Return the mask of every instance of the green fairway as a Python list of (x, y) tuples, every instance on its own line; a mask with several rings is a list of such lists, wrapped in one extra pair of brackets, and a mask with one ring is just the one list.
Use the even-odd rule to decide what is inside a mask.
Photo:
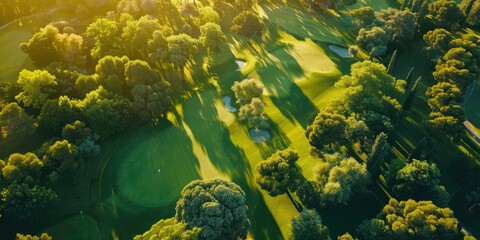
[(20, 42), (21, 43), (29, 40), (33, 34), (32, 32), (26, 30), (9, 27), (0, 31), (0, 51), (3, 56), (0, 60), (0, 81), (16, 79), (16, 77), (28, 56), (28, 55), (19, 49)]
[(190, 139), (179, 129), (173, 126), (163, 128), (156, 128), (148, 127), (138, 130), (128, 138), (128, 142), (123, 142), (122, 145), (126, 146), (112, 156), (115, 161), (121, 162), (117, 171), (117, 182), (119, 195), (127, 201), (140, 206), (149, 207), (160, 207), (168, 205), (175, 201), (179, 198), (181, 189), (192, 180), (199, 179), (199, 175), (197, 171), (198, 163), (195, 157), (192, 153)]
[(98, 240), (103, 239), (100, 233), (99, 229), (95, 220), (91, 217), (87, 215), (82, 215), (67, 219), (51, 227), (45, 231), (55, 239), (76, 240)]
[(477, 82), (474, 86), (473, 92), (471, 94), (466, 100), (465, 105), (465, 111), (466, 117), (476, 128), (480, 128), (480, 107), (478, 101), (480, 98), (480, 82)]

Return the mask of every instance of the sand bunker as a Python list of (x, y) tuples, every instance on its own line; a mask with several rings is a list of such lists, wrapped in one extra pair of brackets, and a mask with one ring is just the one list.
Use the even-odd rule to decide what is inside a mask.
[(348, 53), (348, 49), (346, 48), (335, 45), (329, 45), (329, 49), (333, 51), (338, 55), (343, 58), (350, 58), (350, 54)]
[(256, 143), (266, 142), (266, 141), (270, 140), (271, 137), (270, 133), (264, 130), (262, 130), (250, 129), (250, 135), (252, 140)]
[(245, 60), (239, 59), (235, 59), (235, 62), (238, 66), (236, 70), (236, 71), (240, 71), (244, 69), (245, 68), (247, 64)]
[(224, 105), (227, 110), (227, 111), (232, 112), (237, 112), (238, 110), (238, 109), (232, 106), (231, 103), (231, 97), (229, 96), (223, 96), (224, 104)]

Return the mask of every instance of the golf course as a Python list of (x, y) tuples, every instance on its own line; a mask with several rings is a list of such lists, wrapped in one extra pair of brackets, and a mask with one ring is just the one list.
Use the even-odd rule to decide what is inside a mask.
[[(364, 150), (362, 142), (350, 144), (339, 141), (321, 148), (314, 146), (308, 135), (309, 127), (324, 109), (331, 108), (335, 100), (350, 90), (336, 83), (346, 75), (354, 76), (352, 64), (369, 60), (388, 66), (388, 74), (399, 80), (411, 79), (398, 99), (401, 104), (411, 100), (411, 107), (398, 115), (398, 120), (392, 122), (393, 129), (389, 133), (387, 158), (408, 162), (425, 156), (439, 168), (439, 182), (452, 200), (445, 207), (452, 208), (460, 224), (457, 231), (463, 228), (475, 236), (480, 232), (480, 221), (463, 208), (462, 195), (471, 190), (462, 179), (457, 160), (464, 157), (470, 166), (480, 167), (480, 144), (469, 131), (480, 135), (480, 80), (476, 79), (471, 85), (462, 105), (469, 128), (463, 127), (453, 141), (432, 135), (425, 126), (431, 112), (429, 99), (424, 93), (437, 82), (432, 74), (436, 66), (424, 52), (422, 36), (418, 36), (403, 50), (389, 49), (383, 57), (372, 57), (372, 52), (361, 46), (357, 40), (358, 30), (352, 21), (351, 10), (369, 6), (375, 11), (401, 7), (404, 1), (364, 0), (333, 10), (317, 12), (302, 1), (258, 1), (253, 8), (262, 23), (262, 32), (246, 37), (239, 33), (229, 31), (232, 20), (238, 14), (228, 2), (218, 24), (224, 31), (225, 39), (216, 52), (200, 45), (196, 54), (184, 65), (153, 62), (150, 66), (171, 89), (172, 106), (148, 122), (132, 113), (131, 120), (108, 135), (97, 134), (107, 127), (94, 127), (87, 109), (84, 118), (93, 140), (99, 150), (95, 156), (81, 158), (73, 172), (57, 170), (53, 176), (42, 169), (38, 183), (45, 181), (59, 196), (35, 218), (10, 221), (8, 212), (0, 218), (0, 239), (7, 239), (17, 233), (39, 235), (45, 232), (54, 239), (88, 240), (93, 239), (130, 239), (149, 230), (152, 225), (160, 220), (175, 217), (180, 222), (180, 200), (187, 202), (185, 186), (194, 180), (213, 181), (218, 178), (237, 184), (244, 193), (249, 227), (246, 236), (239, 236), (235, 239), (302, 239), (292, 236), (292, 222), (307, 205), (299, 193), (290, 188), (280, 194), (271, 194), (258, 180), (260, 163), (282, 150), (293, 148), (298, 156), (294, 166), (299, 183), (318, 178), (319, 165), (327, 155), (336, 152), (354, 158), (361, 165), (369, 167), (370, 149)], [(98, 102), (89, 105), (88, 98), (101, 99), (111, 95), (100, 91), (116, 91), (108, 81), (123, 78), (111, 75), (123, 60), (125, 70), (139, 58), (133, 54), (118, 60), (101, 70), (98, 52), (113, 53), (94, 46), (100, 42), (106, 46), (113, 47), (89, 35), (93, 28), (84, 26), (87, 21), (94, 22), (96, 18), (77, 19), (87, 54), (93, 55), (68, 62), (72, 67), (62, 67), (58, 75), (51, 71), (58, 80), (48, 98), (53, 99), (68, 95), (81, 112), (93, 105), (104, 106)], [(372, 171), (367, 190), (348, 199), (348, 204), (323, 205), (315, 209), (333, 240), (345, 233), (358, 234), (357, 226), (367, 219), (377, 218), (394, 194), (386, 173), (393, 163), (386, 161), (380, 165), (377, 176)], [(34, 21), (25, 20), (0, 29), (0, 52), (5, 57), (0, 60), (0, 82), (15, 82), (22, 77), (21, 69), (52, 69), (47, 64), (39, 68), (38, 60), (29, 57), (36, 53), (29, 44), (27, 53), (18, 47), (43, 27)], [(36, 117), (38, 129), (31, 135), (0, 139), (0, 169), (8, 164), (10, 154), (34, 152), (45, 167), (52, 168), (48, 161), (55, 158), (49, 145), (68, 138), (64, 128), (61, 134), (43, 126), (46, 109), (25, 103), (26, 114)], [(263, 89), (257, 97), (262, 103), (264, 120), (269, 127), (260, 127), (241, 118), (245, 108), (233, 86), (249, 80)], [(71, 10), (62, 5), (48, 17), (54, 21), (67, 21)], [(163, 24), (200, 21), (175, 14), (158, 20)], [(101, 88), (80, 85), (78, 80), (91, 76)], [(125, 98), (136, 106), (135, 88)], [(192, 1), (196, 8), (208, 6), (210, 1)], [(86, 155), (77, 142), (76, 160)], [(126, 73), (124, 88), (134, 79)], [(468, 31), (479, 34), (479, 27), (469, 27)], [(389, 60), (396, 57), (394, 68), (390, 69)], [(344, 118), (363, 115), (348, 112)], [(61, 128), (73, 122), (69, 119), (61, 123)], [(173, 0), (170, 5), (181, 8), (181, 4)], [(66, 74), (66, 70), (76, 71), (74, 77)], [(104, 29), (113, 29), (105, 19)], [(464, 239), (459, 232), (455, 237), (446, 239)], [(466, 35), (467, 30), (459, 30), (458, 36)], [(5, 167), (2, 179), (8, 182)], [(122, 18), (112, 13), (108, 19)], [(68, 118), (68, 113), (52, 119)], [(132, 10), (136, 20), (141, 15)], [(106, 123), (117, 121), (112, 116)], [(175, 33), (182, 27), (169, 29)], [(110, 114), (106, 110), (95, 115)], [(359, 52), (352, 56), (352, 47)], [(70, 85), (66, 83), (70, 78), (75, 79)], [(58, 35), (68, 36), (68, 30)], [(200, 239), (209, 239), (203, 235), (200, 231)], [(162, 239), (191, 239), (187, 238), (157, 238)], [(87, 66), (83, 69), (79, 59)], [(81, 87), (89, 89), (76, 92)], [(370, 144), (376, 140), (374, 135)]]

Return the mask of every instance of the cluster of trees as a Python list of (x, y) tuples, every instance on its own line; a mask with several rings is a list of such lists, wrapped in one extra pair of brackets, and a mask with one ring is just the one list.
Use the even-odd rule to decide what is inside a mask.
[(362, 7), (351, 12), (351, 16), (353, 17), (353, 23), (360, 29), (357, 38), (358, 43), (367, 51), (369, 52), (371, 57), (380, 57), (385, 55), (389, 47), (401, 48), (408, 44), (415, 36), (417, 24), (416, 21), (416, 15), (408, 11), (389, 8), (375, 13), (371, 7)]
[(466, 19), (466, 23), (472, 27), (476, 27), (480, 26), (480, 2), (472, 0), (463, 0), (460, 5), (461, 10), (465, 13)]
[(264, 88), (253, 79), (247, 79), (240, 82), (236, 81), (231, 88), (235, 95), (236, 102), (240, 107), (238, 114), (240, 121), (244, 122), (248, 122), (250, 126), (256, 129), (265, 129), (269, 128), (268, 116), (264, 112), (265, 105), (262, 100), (262, 95)]
[(195, 180), (186, 185), (182, 191), (181, 196), (176, 205), (176, 214), (174, 218), (162, 220), (154, 224), (150, 230), (141, 235), (136, 236), (135, 239), (161, 239), (165, 238), (172, 239), (206, 239), (210, 240), (231, 239), (245, 239), (250, 226), (250, 222), (247, 216), (246, 196), (242, 189), (237, 184), (218, 178), (211, 180)]
[(459, 105), (463, 100), (468, 87), (478, 78), (480, 71), (478, 67), (478, 59), (480, 59), (480, 48), (478, 39), (474, 36), (468, 34), (456, 39), (455, 34), (443, 28), (438, 28), (426, 33), (423, 38), (427, 45), (425, 50), (430, 59), (436, 63), (435, 70), (432, 75), (438, 83), (428, 88), (426, 95), (428, 98), (428, 104), (432, 110), (426, 123), (427, 128), (431, 130), (432, 133), (446, 136), (451, 140), (459, 138), (463, 133), (465, 117), (464, 109)]

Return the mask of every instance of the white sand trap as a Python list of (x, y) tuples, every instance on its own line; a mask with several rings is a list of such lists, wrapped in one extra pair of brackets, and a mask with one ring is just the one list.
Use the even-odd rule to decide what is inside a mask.
[(329, 45), (329, 49), (333, 51), (338, 55), (343, 58), (350, 58), (350, 54), (348, 53), (348, 49), (346, 48), (334, 45)]
[(270, 133), (264, 130), (260, 130), (250, 129), (250, 135), (253, 142), (258, 143), (265, 142), (269, 140), (270, 140), (271, 136)]
[(227, 110), (227, 111), (232, 112), (237, 112), (238, 110), (238, 109), (232, 106), (231, 105), (231, 97), (227, 96), (223, 96), (224, 104), (224, 105)]
[(235, 62), (238, 66), (236, 70), (236, 71), (240, 71), (244, 69), (245, 68), (247, 64), (245, 60), (239, 59), (235, 59)]

